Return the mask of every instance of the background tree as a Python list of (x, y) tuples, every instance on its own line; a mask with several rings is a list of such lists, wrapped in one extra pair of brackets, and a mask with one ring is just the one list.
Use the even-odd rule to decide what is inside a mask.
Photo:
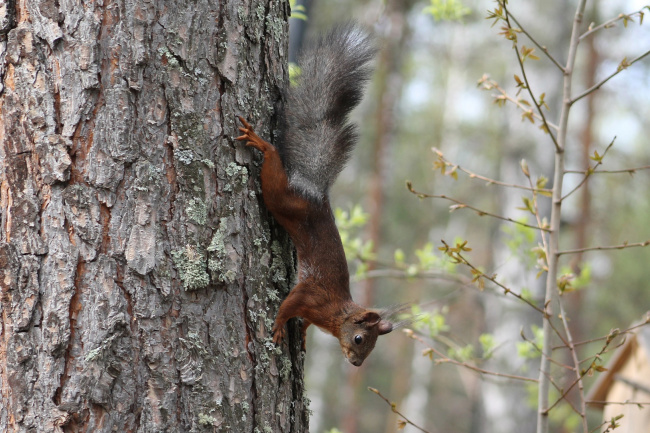
[[(5, 2), (0, 10), (0, 277), (2, 325), (0, 347), (0, 431), (24, 431), (271, 431), (298, 432), (307, 430), (307, 410), (303, 401), (302, 358), (295, 343), (286, 349), (273, 347), (269, 334), (277, 306), (289, 288), (294, 266), (286, 235), (277, 229), (261, 203), (258, 179), (259, 157), (233, 141), (235, 114), (245, 114), (263, 136), (272, 138), (282, 88), (287, 85), (287, 3), (264, 0), (208, 2), (143, 1), (89, 2), (40, 0)], [(294, 341), (298, 331), (292, 327), (289, 332)]]

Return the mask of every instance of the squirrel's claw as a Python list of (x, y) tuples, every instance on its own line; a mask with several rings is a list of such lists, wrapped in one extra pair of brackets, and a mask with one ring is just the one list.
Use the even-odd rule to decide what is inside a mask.
[(246, 121), (244, 117), (240, 116), (237, 116), (242, 124), (243, 124), (246, 129), (250, 129), (252, 128), (250, 124)]
[[(245, 126), (237, 128), (244, 134), (235, 138), (235, 139), (239, 141), (244, 141), (246, 140), (250, 142), (250, 141), (255, 134), (253, 130), (251, 125), (241, 116), (236, 116), (238, 117), (240, 121), (240, 122)], [(249, 143), (245, 144), (249, 145)]]

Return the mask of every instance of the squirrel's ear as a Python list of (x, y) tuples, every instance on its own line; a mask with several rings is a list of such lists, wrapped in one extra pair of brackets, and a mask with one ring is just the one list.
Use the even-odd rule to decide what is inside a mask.
[(368, 326), (373, 326), (378, 324), (381, 320), (381, 318), (379, 314), (373, 311), (366, 311), (360, 319), (355, 322), (359, 324), (364, 323)]
[(379, 323), (378, 327), (379, 331), (379, 335), (383, 335), (389, 333), (393, 330), (393, 326), (392, 323), (385, 320), (381, 320)]

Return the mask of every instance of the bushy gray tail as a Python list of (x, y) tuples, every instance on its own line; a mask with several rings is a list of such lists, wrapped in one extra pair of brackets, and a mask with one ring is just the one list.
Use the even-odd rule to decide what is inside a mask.
[(288, 92), (285, 113), (285, 128), (281, 151), (290, 184), (297, 192), (307, 198), (322, 202), (336, 178), (347, 162), (357, 137), (356, 127), (347, 121), (348, 114), (360, 101), (363, 95), (363, 88), (371, 73), (371, 69), (368, 64), (376, 52), (368, 36), (355, 25), (348, 23), (334, 28), (327, 34), (314, 42), (305, 49), (298, 62), (301, 70), (297, 86), (292, 86)]

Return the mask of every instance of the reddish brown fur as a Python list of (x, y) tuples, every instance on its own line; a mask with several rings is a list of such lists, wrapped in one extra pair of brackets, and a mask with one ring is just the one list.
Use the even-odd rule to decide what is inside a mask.
[[(273, 329), (275, 343), (280, 343), (285, 337), (285, 324), (291, 318), (299, 316), (304, 319), (302, 328), (303, 344), (307, 327), (313, 324), (337, 337), (347, 358), (355, 365), (359, 365), (371, 351), (378, 335), (389, 332), (392, 328), (391, 323), (381, 320), (378, 313), (366, 309), (353, 302), (349, 288), (349, 274), (344, 251), (328, 198), (320, 202), (307, 200), (292, 190), (278, 152), (275, 147), (255, 134), (250, 124), (240, 117), (243, 135), (237, 138), (263, 152), (264, 160), (261, 171), (262, 192), (266, 207), (289, 234), (297, 250), (299, 263), (298, 282), (281, 305)], [(354, 336), (363, 336), (363, 346), (359, 343), (353, 344)]]

